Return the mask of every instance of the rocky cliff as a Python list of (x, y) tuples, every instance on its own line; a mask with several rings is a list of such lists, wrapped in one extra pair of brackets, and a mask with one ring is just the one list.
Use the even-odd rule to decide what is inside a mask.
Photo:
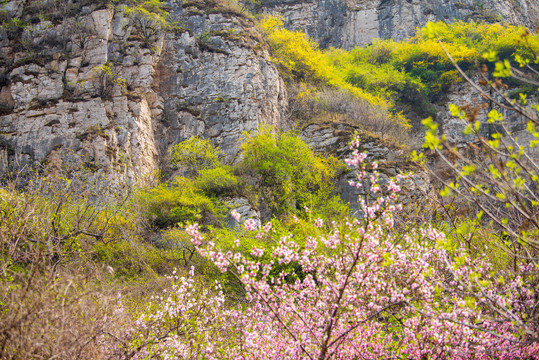
[[(59, 167), (69, 159), (76, 159), (91, 171), (117, 173), (133, 181), (163, 169), (171, 146), (195, 134), (209, 139), (224, 150), (228, 161), (234, 161), (242, 132), (255, 130), (261, 123), (288, 129), (286, 88), (251, 17), (236, 5), (225, 1), (207, 0), (170, 0), (165, 10), (171, 15), (166, 28), (133, 13), (127, 8), (107, 0), (10, 0), (0, 11), (0, 173), (34, 164)], [(323, 0), (319, 1), (273, 0), (263, 4), (262, 11), (282, 14), (290, 27), (305, 30), (324, 46), (352, 47), (370, 42), (375, 37), (401, 39), (413, 34), (415, 28), (430, 20), (505, 20), (530, 26), (536, 24), (538, 0), (493, 1), (413, 0)], [(463, 125), (454, 120), (443, 106), (439, 108), (439, 120), (445, 133), (456, 138), (455, 143), (468, 143), (459, 134)], [(455, 85), (448, 93), (449, 102), (463, 104), (478, 96), (465, 85)]]
[(287, 104), (285, 87), (257, 33), (250, 18), (238, 11), (215, 3), (200, 1), (171, 1), (169, 10), (174, 21), (172, 30), (162, 31), (156, 27), (148, 27), (119, 6), (89, 1), (16, 1), (8, 2), (2, 13), (4, 26), (0, 32), (0, 115), (0, 171), (37, 163), (58, 166), (68, 158), (77, 158), (87, 167), (95, 171), (113, 170), (133, 179), (139, 179), (158, 170), (170, 146), (193, 135), (199, 135), (210, 138), (226, 152), (228, 159), (234, 159), (238, 150), (237, 141), (243, 131), (254, 131), (260, 124), (283, 125), (283, 114)]
[(414, 35), (416, 27), (422, 27), (429, 21), (453, 22), (458, 20), (495, 22), (504, 20), (509, 23), (523, 25), (534, 28), (539, 18), (539, 2), (535, 0), (466, 0), (462, 1), (450, 0), (273, 0), (263, 3), (263, 12), (283, 16), (286, 25), (289, 29), (302, 30), (317, 41), (323, 48), (332, 47), (349, 49), (371, 43), (374, 38), (401, 40)]

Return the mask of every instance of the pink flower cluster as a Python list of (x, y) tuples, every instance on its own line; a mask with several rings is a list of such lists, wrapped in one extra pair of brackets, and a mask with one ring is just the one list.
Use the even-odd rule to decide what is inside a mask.
[(213, 289), (205, 289), (194, 281), (194, 269), (190, 270), (189, 277), (178, 276), (175, 271), (169, 278), (172, 286), (161, 296), (153, 297), (146, 311), (137, 320), (128, 340), (133, 345), (133, 349), (126, 348), (124, 353), (118, 353), (118, 359), (131, 359), (138, 360), (151, 358), (168, 359), (220, 359), (219, 350), (223, 339), (213, 331), (221, 324), (233, 323), (237, 312), (225, 308), (225, 297), (220, 286), (216, 285)]
[(235, 208), (233, 211), (232, 209), (231, 215), (234, 219), (235, 221), (239, 223), (241, 219), (241, 215)]

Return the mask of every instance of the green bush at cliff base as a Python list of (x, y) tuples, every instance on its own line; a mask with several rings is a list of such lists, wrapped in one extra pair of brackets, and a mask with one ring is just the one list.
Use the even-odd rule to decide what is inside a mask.
[[(241, 238), (240, 248), (249, 249), (253, 246), (261, 246), (275, 240), (275, 236), (258, 238), (254, 232), (245, 230), (242, 225), (231, 229), (224, 223), (229, 209), (222, 202), (223, 198), (239, 196), (248, 198), (253, 207), (270, 212), (275, 232), (284, 236), (289, 232), (304, 233), (305, 219), (319, 218), (327, 222), (344, 218), (348, 215), (348, 208), (335, 193), (335, 177), (345, 166), (334, 157), (317, 155), (298, 135), (291, 132), (278, 133), (269, 128), (261, 128), (258, 132), (244, 135), (244, 142), (242, 146), (242, 161), (235, 165), (222, 165), (216, 155), (220, 151), (206, 140), (191, 138), (174, 147), (176, 155), (180, 153), (186, 161), (199, 170), (191, 173), (192, 178), (176, 177), (172, 182), (159, 185), (150, 190), (138, 190), (132, 205), (138, 208), (141, 223), (156, 238), (151, 243), (160, 249), (152, 252), (150, 247), (142, 247), (128, 256), (130, 244), (122, 241), (109, 247), (98, 247), (97, 257), (100, 261), (113, 264), (120, 274), (127, 276), (136, 273), (137, 268), (147, 269), (159, 273), (175, 262), (183, 266), (195, 266), (203, 271), (206, 278), (213, 280), (219, 279), (237, 295), (241, 292), (237, 282), (200, 257), (194, 250), (182, 227), (188, 224), (199, 223), (208, 239), (227, 248), (235, 248), (235, 239)], [(144, 260), (142, 267), (139, 257)], [(191, 144), (205, 145), (200, 147)]]
[[(316, 155), (299, 136), (291, 132), (281, 133), (274, 133), (272, 128), (262, 128), (256, 133), (244, 134), (244, 142), (241, 147), (243, 160), (235, 166), (221, 164), (220, 159), (223, 152), (206, 140), (193, 137), (174, 146), (172, 150), (172, 160), (188, 169), (188, 175), (192, 178), (176, 177), (171, 183), (159, 185), (153, 189), (138, 191), (137, 198), (142, 217), (146, 219), (151, 227), (164, 229), (181, 224), (187, 224), (197, 222), (207, 225), (222, 226), (223, 215), (226, 210), (218, 198), (224, 197), (243, 196), (252, 200), (255, 207), (266, 207), (274, 216), (290, 213), (304, 213), (304, 207), (319, 209), (321, 217), (325, 211), (333, 217), (340, 217), (347, 213), (347, 208), (334, 193), (335, 188), (333, 182), (338, 172), (344, 169), (344, 165), (334, 157)], [(257, 194), (253, 193), (252, 187), (257, 187)]]
[(305, 206), (309, 207), (320, 198), (327, 199), (334, 189), (333, 182), (338, 170), (343, 166), (334, 156), (318, 156), (312, 150), (299, 136), (289, 132), (278, 134), (273, 133), (271, 128), (261, 128), (257, 134), (245, 134), (245, 141), (242, 145), (243, 159), (242, 166), (252, 171), (260, 177), (260, 191), (263, 198), (262, 200), (272, 211), (274, 215), (283, 214), (290, 212), (294, 213)]
[(168, 184), (162, 184), (148, 191), (142, 191), (137, 194), (137, 199), (143, 215), (149, 222), (151, 226), (159, 229), (163, 229), (180, 224), (184, 225), (196, 222), (211, 223), (218, 222), (223, 210), (220, 208), (219, 204), (203, 193), (195, 184), (193, 180), (182, 177), (176, 177), (172, 183)]
[(241, 190), (240, 187), (240, 181), (237, 176), (234, 175), (232, 166), (227, 165), (223, 165), (214, 168), (201, 170), (198, 176), (195, 180), (195, 185), (208, 196), (216, 197), (226, 195), (233, 195)]
[(209, 140), (194, 136), (193, 136), (173, 146), (171, 150), (171, 162), (176, 165), (184, 167), (187, 172), (190, 176), (196, 176), (199, 171), (204, 169), (213, 168), (220, 165), (221, 159), (224, 155), (223, 151), (212, 144)]

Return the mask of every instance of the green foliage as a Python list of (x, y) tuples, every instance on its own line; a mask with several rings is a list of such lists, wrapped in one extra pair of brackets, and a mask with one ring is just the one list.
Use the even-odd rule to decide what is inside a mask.
[(126, 94), (127, 90), (127, 80), (119, 76), (114, 70), (114, 66), (111, 62), (93, 68), (93, 71), (95, 71), (99, 77), (103, 85), (103, 89), (101, 93), (101, 97), (112, 97), (112, 87), (115, 85), (119, 87), (122, 94)]
[[(452, 24), (430, 23), (413, 38), (406, 41), (376, 40), (372, 45), (347, 51), (340, 49), (320, 50), (317, 45), (303, 33), (284, 30), (281, 19), (274, 17), (266, 17), (261, 24), (272, 48), (275, 59), (288, 78), (296, 82), (306, 82), (317, 88), (326, 84), (344, 90), (365, 101), (396, 123), (401, 125), (401, 133), (407, 123), (402, 116), (392, 116), (391, 112), (398, 108), (410, 106), (423, 116), (433, 115), (430, 103), (439, 101), (451, 84), (463, 81), (444, 51), (438, 44), (438, 38), (442, 41), (453, 58), (463, 70), (475, 69), (477, 63), (482, 61), (481, 55), (492, 50), (502, 62), (497, 65), (499, 74), (508, 75), (506, 59), (513, 54), (519, 56), (514, 60), (523, 66), (534, 59), (534, 54), (539, 53), (539, 38), (522, 27), (495, 24), (458, 22)], [(312, 91), (314, 97), (317, 91)]]
[[(453, 58), (458, 63), (467, 61), (471, 62), (477, 59), (483, 54), (489, 52), (498, 52), (503, 60), (516, 54), (528, 59), (535, 59), (535, 55), (539, 49), (539, 40), (536, 35), (530, 34), (529, 30), (524, 27), (499, 24), (457, 22), (453, 24), (446, 24), (442, 22), (431, 23), (426, 27), (420, 30), (412, 41), (412, 43), (423, 43), (435, 45), (436, 37), (442, 41)], [(429, 53), (441, 57), (446, 57), (440, 60), (449, 65), (451, 64), (444, 51), (438, 46), (433, 46)]]
[(259, 175), (261, 180), (261, 191), (264, 198), (263, 201), (272, 209), (274, 214), (281, 214), (303, 208), (303, 206), (310, 206), (313, 194), (329, 194), (333, 188), (332, 182), (339, 167), (339, 161), (331, 156), (324, 157), (317, 155), (296, 135), (290, 132), (276, 134), (269, 128), (262, 128), (255, 134), (245, 134), (245, 141), (242, 145), (244, 159), (242, 165)]
[(23, 20), (14, 18), (6, 19), (8, 18), (4, 19), (3, 19), (0, 25), (0, 30), (4, 31), (6, 32), (9, 39), (14, 39), (21, 36), (21, 35), (23, 31), (26, 27), (27, 25)]
[(309, 214), (313, 219), (318, 218), (326, 220), (337, 220), (345, 218), (349, 215), (349, 206), (341, 200), (340, 196), (332, 194), (333, 192), (328, 190), (324, 191), (319, 191), (315, 193), (310, 197)]
[[(43, 267), (55, 261), (69, 260), (89, 250), (97, 242), (111, 243), (121, 238), (121, 231), (129, 229), (131, 221), (123, 211), (121, 204), (116, 202), (114, 198), (105, 198), (110, 195), (105, 187), (99, 187), (89, 181), (79, 179), (69, 180), (51, 177), (32, 179), (25, 193), (19, 193), (11, 189), (0, 189), (0, 212), (2, 216), (0, 223), (0, 256), (6, 255), (12, 264), (25, 266), (33, 261), (39, 261)], [(92, 199), (88, 194), (94, 191), (102, 192), (100, 196)], [(8, 270), (0, 267), (0, 271)]]
[[(308, 83), (318, 88), (326, 84), (345, 91), (366, 102), (378, 112), (389, 118), (401, 127), (400, 133), (407, 128), (407, 121), (401, 114), (392, 115), (391, 112), (403, 105), (410, 105), (419, 113), (425, 116), (432, 115), (430, 103), (438, 101), (450, 85), (463, 80), (446, 55), (443, 49), (438, 46), (438, 36), (459, 66), (465, 70), (474, 68), (476, 63), (482, 60), (482, 54), (488, 50), (493, 51), (502, 61), (496, 74), (508, 76), (507, 63), (503, 61), (511, 54), (518, 55), (517, 61), (521, 64), (531, 61), (539, 50), (539, 38), (522, 27), (483, 23), (477, 24), (458, 22), (453, 24), (431, 23), (424, 29), (420, 30), (415, 37), (407, 41), (398, 42), (391, 40), (375, 40), (372, 45), (347, 51), (339, 49), (320, 50), (317, 45), (303, 33), (290, 31), (283, 28), (282, 21), (275, 17), (267, 17), (260, 23), (271, 46), (276, 61), (291, 81)], [(316, 91), (312, 91), (310, 95), (316, 97)], [(302, 96), (310, 96), (303, 91)]]
[(92, 250), (92, 258), (97, 262), (101, 264), (105, 264), (114, 270), (115, 277), (125, 280), (135, 280), (143, 278), (147, 279), (156, 277), (158, 275), (166, 275), (176, 266), (179, 264), (183, 254), (176, 249), (160, 248), (149, 242), (139, 238), (134, 234), (130, 239), (122, 239), (112, 243), (97, 243)]
[(131, 0), (122, 8), (129, 17), (136, 31), (145, 45), (151, 48), (151, 42), (157, 40), (158, 35), (166, 31), (174, 29), (177, 25), (168, 20), (169, 14), (165, 9), (166, 7), (166, 2), (159, 0)]
[(171, 184), (162, 184), (152, 189), (145, 191), (140, 191), (137, 196), (143, 214), (149, 221), (152, 226), (159, 229), (163, 229), (181, 224), (184, 225), (196, 222), (211, 223), (217, 222), (221, 212), (219, 206), (200, 190), (196, 186), (193, 180), (181, 177), (177, 177)]
[(228, 194), (232, 194), (237, 191), (240, 183), (239, 179), (232, 173), (232, 167), (227, 165), (214, 168), (200, 170), (198, 177), (195, 180), (195, 185), (206, 194), (210, 196), (218, 196)]
[[(538, 43), (538, 37), (521, 28), (507, 28), (505, 33), (499, 25), (487, 27), (483, 24), (483, 29), (491, 30), (478, 38), (475, 30), (464, 27), (468, 32), (461, 34), (470, 42), (485, 40), (490, 48), (479, 47), (482, 57), (491, 64), (485, 65), (480, 73), (479, 86), (466, 78), (480, 93), (481, 97), (489, 101), (489, 109), (486, 119), (480, 118), (478, 110), (484, 105), (460, 107), (452, 104), (448, 106), (452, 116), (467, 124), (462, 133), (473, 138), (475, 151), (469, 154), (456, 148), (437, 132), (438, 125), (430, 119), (423, 120), (426, 130), (424, 147), (433, 150), (452, 169), (453, 175), (450, 179), (442, 179), (443, 188), (439, 194), (444, 198), (471, 204), (469, 215), (476, 215), (478, 224), (487, 225), (492, 230), (489, 234), (492, 245), (505, 253), (505, 257), (497, 255), (497, 258), (512, 259), (516, 265), (518, 258), (535, 263), (537, 258), (539, 227), (539, 202), (536, 197), (539, 180), (537, 173), (537, 154), (533, 149), (539, 142), (537, 106), (528, 104), (528, 95), (517, 90), (512, 95), (505, 91), (508, 87), (501, 79), (511, 81), (513, 76), (521, 83), (537, 86), (537, 65), (539, 59), (535, 54)], [(447, 50), (451, 61), (452, 54), (444, 40), (453, 41), (458, 34), (446, 33), (446, 26), (432, 24), (421, 32), (432, 38), (440, 39), (439, 48)], [(514, 131), (513, 125), (505, 119), (501, 109), (507, 114), (516, 113), (527, 122), (526, 130)], [(461, 71), (458, 63), (454, 62), (455, 67)], [(513, 54), (507, 53), (509, 48)], [(522, 69), (516, 68), (515, 63)]]
[(208, 140), (194, 136), (173, 146), (171, 152), (171, 161), (177, 165), (184, 166), (189, 173), (195, 175), (201, 170), (211, 168), (219, 165), (220, 161), (220, 158), (224, 156), (224, 152), (215, 146)]

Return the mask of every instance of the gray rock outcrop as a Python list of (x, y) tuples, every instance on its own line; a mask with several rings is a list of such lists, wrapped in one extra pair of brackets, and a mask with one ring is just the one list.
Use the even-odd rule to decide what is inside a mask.
[[(494, 109), (503, 115), (505, 129), (512, 133), (526, 134), (527, 119), (513, 110), (501, 108), (491, 101), (482, 96), (480, 92), (468, 82), (464, 82), (451, 85), (446, 93), (447, 99), (445, 104), (437, 106), (437, 116), (436, 120), (440, 125), (439, 129), (451, 144), (461, 148), (467, 147), (477, 139), (472, 133), (468, 135), (463, 132), (469, 124), (469, 118), (461, 118), (453, 116), (447, 104), (453, 104), (458, 106), (475, 121), (477, 120), (481, 122), (480, 135), (486, 138), (490, 138), (493, 133), (498, 132), (504, 133), (504, 130), (497, 125), (488, 122), (488, 113)], [(500, 103), (503, 104), (507, 102), (491, 90), (490, 95)], [(536, 103), (535, 97), (529, 99), (530, 104)], [(488, 93), (489, 89), (483, 86), (483, 90)], [(423, 135), (421, 132), (416, 135)], [(475, 81), (477, 85), (477, 78)]]
[[(236, 197), (234, 198), (226, 198), (222, 199), (230, 210), (229, 214), (226, 219), (227, 225), (232, 228), (238, 227), (247, 220), (252, 218), (255, 223), (257, 228), (260, 228), (261, 224), (261, 215), (259, 211), (251, 205), (248, 199), (244, 197)], [(239, 222), (230, 215), (231, 211), (236, 211), (240, 216)]]

